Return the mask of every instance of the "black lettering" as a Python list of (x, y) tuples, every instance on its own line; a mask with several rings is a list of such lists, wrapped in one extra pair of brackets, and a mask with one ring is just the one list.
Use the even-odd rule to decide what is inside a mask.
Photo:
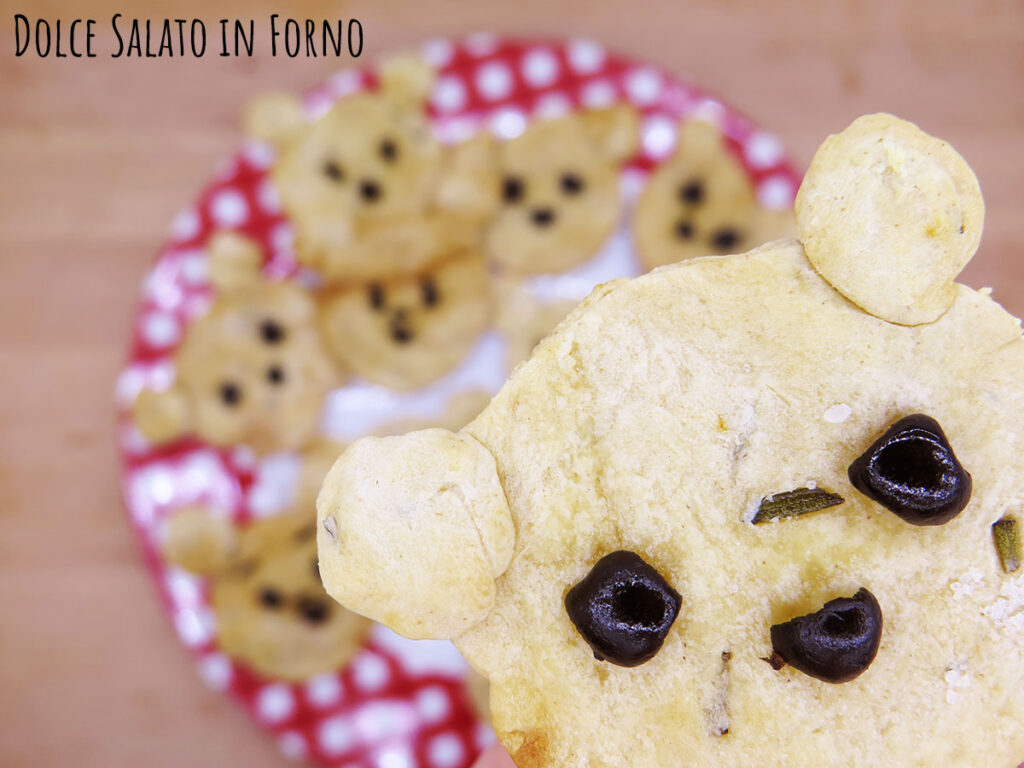
[[(31, 27), (27, 17), (22, 14), (15, 14), (16, 48), (16, 57), (21, 57), (27, 50), (30, 44), (31, 38)], [(24, 24), (24, 33), (25, 37), (23, 47), (21, 41), (22, 41), (21, 34), (22, 28), (21, 24)]]
[(133, 19), (129, 36), (128, 49), (127, 56), (131, 58), (133, 49), (137, 57), (142, 57), (142, 51), (140, 33), (138, 23), (138, 19)]
[(277, 53), (277, 38), (280, 33), (277, 29), (276, 25), (276, 21), (279, 16), (277, 13), (273, 13), (270, 20), (271, 28), (271, 42), (272, 56), (276, 57)]
[[(48, 22), (43, 19), (38, 19), (35, 28), (36, 46), (37, 54), (41, 57), (46, 57), (49, 53), (51, 45), (51, 37), (50, 28)], [(41, 29), (45, 29), (46, 39), (46, 45), (45, 52), (41, 47)]]
[(239, 40), (246, 51), (246, 53), (250, 58), (253, 54), (254, 21), (249, 19), (249, 31), (247, 36), (241, 20), (235, 20), (234, 28), (235, 44), (235, 56), (239, 56), (240, 47), (239, 46)]
[(305, 48), (307, 57), (317, 57), (314, 38), (316, 27), (315, 23), (312, 19), (306, 18), (305, 23), (306, 43)]
[(161, 39), (158, 51), (158, 56), (162, 56), (166, 53), (170, 58), (174, 56), (173, 50), (173, 45), (171, 37), (171, 29), (167, 19), (162, 26)]
[(322, 26), (322, 49), (326, 57), (328, 49), (328, 39), (336, 57), (341, 56), (342, 36), (343, 21), (337, 19), (337, 36), (335, 36), (335, 31), (329, 22), (325, 19)]
[(221, 34), (222, 44), (219, 56), (226, 57), (230, 55), (228, 51), (227, 42), (227, 31), (228, 19), (220, 19), (219, 21), (221, 28)]
[(95, 58), (96, 56), (92, 44), (95, 37), (95, 30), (93, 29), (97, 21), (93, 19), (88, 19), (86, 22), (86, 57), (91, 58)]
[[(349, 54), (353, 57), (359, 57), (363, 49), (363, 31), (361, 23), (357, 20), (353, 19), (349, 21), (348, 30), (348, 46)], [(354, 46), (354, 29), (358, 28), (357, 46)]]
[(69, 49), (72, 57), (77, 58), (81, 58), (83, 55), (77, 52), (75, 44), (76, 26), (83, 20), (79, 19), (74, 19), (71, 23), (69, 31)]
[[(193, 55), (197, 58), (201, 58), (205, 53), (207, 43), (205, 23), (200, 19), (197, 18), (192, 20), (190, 31), (190, 42)], [(196, 33), (197, 27), (199, 32), (198, 38), (199, 44), (197, 48), (197, 35)]]
[[(297, 22), (290, 18), (286, 21), (284, 38), (286, 54), (292, 58), (296, 57), (299, 53), (301, 42), (301, 31)], [(292, 45), (292, 33), (294, 33), (294, 49)]]
[(116, 13), (112, 18), (112, 26), (114, 33), (118, 40), (118, 50), (110, 56), (113, 58), (117, 58), (121, 57), (125, 49), (124, 41), (117, 27), (117, 19), (123, 15), (120, 13)]

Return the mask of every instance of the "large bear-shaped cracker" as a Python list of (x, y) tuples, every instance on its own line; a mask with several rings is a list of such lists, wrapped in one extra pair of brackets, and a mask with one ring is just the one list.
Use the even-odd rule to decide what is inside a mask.
[(804, 184), (797, 212), (803, 240), (780, 240), (741, 255), (700, 258), (599, 287), (536, 349), (480, 416), (456, 434), (435, 430), (355, 442), (331, 469), (318, 500), (318, 542), (325, 587), (339, 601), (412, 637), (449, 637), (490, 682), (493, 726), (520, 768), (786, 766), (1015, 766), (1024, 754), (1024, 574), (1020, 566), (1019, 520), (1024, 496), (1024, 344), (1019, 323), (987, 296), (951, 281), (979, 236), (980, 193), (951, 148), (895, 117), (880, 115), (858, 121), (825, 143)]

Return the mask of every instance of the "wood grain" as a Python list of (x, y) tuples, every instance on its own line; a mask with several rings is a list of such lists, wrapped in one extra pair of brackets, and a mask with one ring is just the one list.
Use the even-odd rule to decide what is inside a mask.
[(693, 77), (777, 132), (799, 162), (806, 163), (820, 139), (865, 111), (893, 110), (952, 142), (975, 168), (987, 197), (988, 221), (980, 254), (964, 275), (968, 284), (994, 286), (995, 297), (1016, 313), (1024, 312), (1024, 230), (1019, 211), (1024, 195), (1024, 6), (1017, 0), (795, 2), (640, 0), (625, 2), (519, 0), (503, 3), (438, 0), (434, 2), (200, 3), (21, 3), (3, 0), (0, 23), (0, 527), (0, 764), (6, 766), (147, 766), (284, 765), (284, 761), (235, 706), (203, 687), (159, 609), (122, 512), (111, 432), (113, 382), (124, 352), (139, 283), (176, 209), (189, 199), (239, 139), (238, 118), (247, 100), (270, 87), (305, 89), (347, 61), (270, 58), (263, 43), (253, 59), (62, 59), (14, 58), (13, 15), (98, 18), (98, 49), (109, 50), (109, 17), (115, 12), (150, 18), (201, 16), (212, 28), (221, 17), (359, 18), (366, 32), (365, 58), (430, 36), (486, 29), (530, 35), (583, 35)]

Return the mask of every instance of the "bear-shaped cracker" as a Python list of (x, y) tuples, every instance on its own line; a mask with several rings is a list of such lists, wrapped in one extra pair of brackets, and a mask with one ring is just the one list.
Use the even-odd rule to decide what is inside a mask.
[(216, 620), (216, 634), (220, 650), (266, 677), (296, 682), (342, 668), (363, 644), (372, 623), (336, 604), (325, 592), (319, 577), (313, 509), (309, 507), (259, 520), (237, 529), (226, 517), (204, 507), (186, 507), (173, 514), (167, 523), (162, 547), (167, 561), (211, 580), (211, 602)]
[(568, 270), (596, 253), (618, 224), (621, 213), (619, 169), (637, 150), (639, 117), (633, 107), (622, 104), (607, 108), (583, 110), (564, 117), (535, 121), (518, 137), (499, 143), (498, 155), (500, 207), (488, 229), (486, 239), (489, 257), (501, 268), (517, 275)]
[(675, 152), (650, 177), (637, 203), (633, 218), (633, 234), (639, 260), (648, 269), (699, 256), (742, 252), (768, 241), (796, 234), (792, 211), (775, 211), (762, 208), (757, 201), (753, 184), (739, 159), (729, 150), (719, 128), (699, 119), (687, 119), (680, 125)]
[(278, 153), (271, 171), (272, 180), (296, 232), (296, 250), (300, 263), (319, 272), (327, 282), (382, 277), (421, 268), (439, 242), (479, 242), (486, 221), (496, 207), (492, 192), (497, 182), (493, 140), (486, 132), (457, 145), (442, 146), (433, 135), (424, 109), (435, 75), (426, 63), (412, 56), (398, 56), (381, 63), (378, 89), (340, 98), (324, 115), (308, 120), (297, 96), (270, 93), (254, 102), (246, 119), (248, 133), (275, 146)]
[(357, 441), (332, 466), (318, 500), (318, 541), (325, 587), (340, 602), (411, 637), (449, 637), (490, 682), (493, 726), (519, 768), (923, 766), (1015, 767), (1024, 755), (1024, 574), (1020, 566), (1020, 523), (1024, 510), (1024, 349), (1019, 322), (983, 293), (951, 282), (980, 237), (982, 202), (973, 173), (949, 146), (891, 115), (862, 118), (823, 145), (804, 183), (797, 215), (803, 240), (780, 240), (740, 255), (699, 258), (600, 286), (534, 350), (479, 417), (457, 433), (435, 430)]
[(214, 235), (208, 247), (210, 281), (214, 291), (214, 302), (208, 313), (192, 322), (174, 356), (175, 379), (169, 390), (144, 390), (135, 402), (134, 419), (141, 433), (154, 443), (164, 443), (191, 433), (216, 446), (246, 444), (259, 454), (300, 448), (315, 436), (324, 399), (339, 378), (318, 334), (314, 301), (307, 291), (295, 284), (267, 279), (260, 272), (262, 257), (257, 245), (241, 235), (225, 232)]
[(344, 368), (384, 386), (405, 390), (424, 386), (451, 370), (465, 357), (490, 321), (492, 310), (491, 288), (484, 259), (479, 251), (458, 250), (437, 255), (436, 260), (411, 273), (327, 290), (320, 299), (320, 323), (327, 348)]

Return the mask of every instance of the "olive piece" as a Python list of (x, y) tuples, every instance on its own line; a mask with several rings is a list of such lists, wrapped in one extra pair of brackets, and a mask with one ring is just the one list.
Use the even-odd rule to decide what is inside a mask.
[(850, 466), (848, 472), (851, 483), (860, 491), (909, 523), (916, 525), (940, 525), (950, 521), (965, 508), (971, 497), (972, 477), (958, 461), (942, 429), (936, 420), (924, 414), (914, 414), (898, 420), (858, 458)]
[(271, 345), (279, 343), (285, 338), (285, 330), (278, 322), (272, 319), (266, 319), (259, 325), (259, 332), (261, 337), (264, 342)]
[(273, 385), (278, 386), (284, 383), (286, 378), (284, 370), (280, 365), (271, 365), (266, 372), (266, 377), (269, 383)]
[(654, 568), (633, 552), (619, 551), (607, 555), (596, 563), (586, 577), (569, 590), (564, 601), (569, 617), (583, 638), (591, 647), (596, 659), (628, 667), (639, 666), (657, 654), (680, 609), (680, 596)]
[(233, 407), (239, 404), (242, 398), (242, 392), (240, 387), (233, 382), (225, 382), (220, 385), (219, 391), (219, 395), (223, 403), (229, 407)]
[(278, 609), (283, 603), (283, 597), (279, 591), (272, 587), (265, 587), (259, 591), (259, 600), (262, 605), (271, 609)]
[(877, 600), (867, 589), (861, 588), (853, 597), (832, 599), (819, 611), (772, 626), (770, 632), (773, 649), (786, 663), (814, 678), (831, 683), (847, 682), (859, 676), (873, 661), (878, 651), (883, 625), (882, 612)]
[(297, 608), (300, 615), (307, 622), (314, 625), (322, 623), (328, 619), (330, 614), (330, 606), (326, 601), (319, 598), (307, 597), (304, 596), (299, 598)]
[(560, 178), (560, 187), (563, 192), (569, 196), (580, 194), (583, 190), (585, 185), (583, 180), (578, 174), (571, 172), (566, 172)]
[(385, 303), (385, 296), (383, 287), (379, 284), (373, 283), (368, 286), (368, 298), (371, 308), (378, 310), (382, 309)]
[(379, 146), (379, 153), (382, 159), (389, 163), (395, 161), (398, 156), (398, 146), (392, 139), (384, 139)]
[(509, 176), (504, 179), (502, 187), (502, 194), (503, 200), (507, 203), (517, 203), (524, 197), (524, 184), (522, 180), (515, 176)]
[(705, 197), (705, 190), (703, 182), (699, 179), (694, 179), (687, 182), (680, 187), (679, 194), (680, 199), (683, 203), (691, 205), (698, 205), (704, 201)]
[(422, 300), (424, 305), (428, 307), (434, 307), (440, 302), (440, 292), (434, 280), (427, 278), (421, 283)]
[(735, 229), (731, 227), (721, 227), (712, 234), (711, 241), (714, 248), (724, 251), (732, 249), (738, 245), (741, 239), (740, 233)]
[(676, 237), (683, 240), (689, 240), (693, 238), (694, 234), (694, 230), (692, 224), (688, 221), (683, 220), (677, 223), (675, 230)]
[(324, 174), (333, 182), (340, 182), (344, 180), (345, 176), (344, 171), (340, 165), (335, 160), (328, 160), (324, 162), (322, 169)]

